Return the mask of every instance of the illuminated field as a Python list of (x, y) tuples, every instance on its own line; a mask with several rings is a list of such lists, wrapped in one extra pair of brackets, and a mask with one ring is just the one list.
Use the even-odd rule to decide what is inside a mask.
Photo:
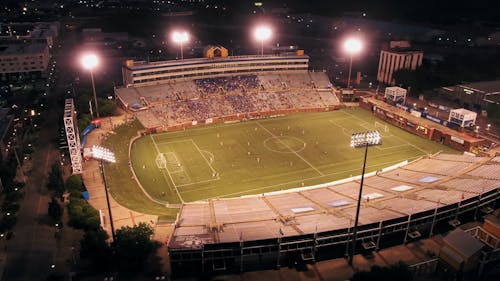
[(219, 197), (230, 197), (267, 192), (322, 183), (361, 174), (363, 149), (349, 147), (351, 133), (377, 129), (383, 136), (382, 145), (369, 148), (367, 171), (371, 171), (442, 150), (448, 152), (453, 151), (440, 144), (423, 139), (387, 124), (376, 118), (369, 112), (362, 109), (318, 113), (299, 114), (275, 118), (254, 120), (230, 124), (220, 124), (198, 127), (182, 131), (145, 136), (134, 142), (131, 152), (131, 163), (139, 180), (147, 193), (155, 200), (161, 202), (176, 203), (187, 202)]

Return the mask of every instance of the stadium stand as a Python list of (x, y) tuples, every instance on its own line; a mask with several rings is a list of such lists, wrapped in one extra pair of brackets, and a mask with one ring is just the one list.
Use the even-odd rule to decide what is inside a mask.
[[(339, 106), (340, 102), (330, 88), (322, 91), (315, 89), (315, 83), (329, 84), (328, 78), (324, 72), (306, 73), (295, 73), (248, 75), (242, 75), (177, 81), (173, 80), (158, 85), (123, 88), (117, 88), (116, 93), (123, 106), (132, 111), (150, 111), (137, 115), (140, 122), (147, 128), (161, 128), (165, 130), (169, 128), (190, 124), (194, 121), (203, 123), (206, 119), (246, 114), (262, 114), (282, 110), (307, 110), (322, 109)], [(316, 80), (321, 82), (313, 82), (312, 77)]]
[[(359, 177), (338, 184), (332, 183), (315, 188), (305, 188), (237, 198), (221, 199), (210, 199), (205, 202), (184, 203), (168, 245), (173, 273), (187, 269), (203, 271), (226, 270), (243, 270), (258, 265), (278, 266), (285, 260), (295, 259), (301, 261), (314, 260), (316, 255), (331, 255), (331, 247), (343, 247), (350, 242), (359, 186)], [(376, 248), (382, 247), (381, 242), (387, 235), (398, 235), (407, 241), (409, 232), (420, 231), (422, 235), (431, 235), (435, 224), (456, 220), (469, 213), (476, 213), (495, 206), (500, 198), (500, 166), (495, 158), (477, 157), (461, 155), (438, 154), (417, 160), (401, 167), (387, 171), (382, 170), (366, 178), (363, 190), (358, 237), (360, 242), (372, 242)]]

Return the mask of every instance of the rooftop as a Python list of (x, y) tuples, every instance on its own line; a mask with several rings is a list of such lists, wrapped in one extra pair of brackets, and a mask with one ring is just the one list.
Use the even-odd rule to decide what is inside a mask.
[(460, 85), (458, 85), (458, 87), (463, 88), (482, 93), (491, 94), (500, 94), (500, 80), (495, 80), (493, 81), (485, 81), (466, 84)]
[(280, 59), (307, 59), (310, 57), (306, 55), (263, 55), (265, 56), (257, 55), (248, 55), (244, 56), (232, 56), (221, 58), (196, 58), (180, 60), (174, 60), (153, 62), (135, 61), (133, 66), (124, 66), (130, 69), (144, 69), (152, 67), (167, 66), (175, 66), (195, 64), (203, 63), (208, 62), (216, 62), (239, 61), (259, 60)]
[(457, 109), (453, 109), (452, 111), (457, 113), (460, 114), (466, 115), (473, 114), (477, 115), (477, 113), (473, 111), (468, 110), (464, 108), (461, 108)]
[(0, 55), (9, 55), (28, 54), (35, 54), (44, 52), (46, 48), (48, 48), (46, 44), (39, 43), (36, 43), (32, 44), (10, 44), (0, 45)]
[(467, 257), (470, 257), (479, 251), (485, 245), (477, 239), (468, 234), (464, 230), (457, 228), (444, 237), (443, 240), (445, 243), (451, 246)]

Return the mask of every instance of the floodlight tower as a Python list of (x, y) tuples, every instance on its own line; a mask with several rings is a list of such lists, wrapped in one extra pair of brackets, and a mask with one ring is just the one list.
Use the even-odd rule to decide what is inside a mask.
[(263, 57), (263, 49), (264, 41), (268, 40), (271, 36), (272, 35), (272, 31), (269, 27), (265, 26), (260, 26), (256, 28), (254, 34), (255, 38), (261, 42), (261, 54)]
[(364, 146), (365, 150), (364, 152), (364, 156), (362, 172), (357, 205), (356, 212), (355, 220), (353, 230), (351, 250), (349, 253), (348, 261), (349, 265), (352, 265), (355, 251), (357, 235), (357, 231), (359, 218), (360, 206), (362, 197), (362, 193), (364, 181), (364, 177), (366, 165), (368, 147), (372, 145), (376, 145), (381, 143), (381, 134), (377, 131), (368, 131), (366, 132), (356, 133), (351, 136), (351, 147), (360, 147)]
[(98, 57), (94, 54), (93, 53), (89, 53), (82, 56), (81, 60), (82, 66), (86, 69), (90, 71), (92, 86), (94, 98), (95, 107), (96, 111), (96, 117), (99, 118), (99, 114), (97, 98), (96, 93), (94, 80), (93, 73), (93, 69), (98, 65), (99, 61)]
[(99, 146), (94, 145), (92, 148), (92, 158), (99, 160), (99, 164), (101, 175), (103, 180), (106, 198), (111, 229), (113, 241), (116, 241), (116, 236), (114, 226), (109, 198), (107, 183), (104, 170), (103, 163), (105, 161), (111, 163), (116, 163), (115, 153), (106, 148)]
[(183, 60), (183, 44), (187, 42), (189, 39), (189, 33), (185, 31), (174, 31), (172, 34), (172, 40), (176, 43), (180, 45), (180, 50), (181, 60)]
[(349, 68), (348, 77), (348, 82), (347, 87), (349, 90), (350, 86), (351, 73), (352, 65), (352, 59), (353, 55), (358, 54), (362, 49), (363, 45), (360, 39), (356, 38), (350, 38), (344, 41), (344, 50), (349, 54), (350, 58)]

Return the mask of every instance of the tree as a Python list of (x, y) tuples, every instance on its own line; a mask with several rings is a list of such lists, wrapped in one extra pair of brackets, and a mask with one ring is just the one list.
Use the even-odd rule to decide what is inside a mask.
[(66, 180), (65, 185), (66, 190), (70, 191), (70, 192), (74, 190), (75, 191), (82, 191), (83, 189), (83, 182), (80, 176), (78, 175), (72, 175)]
[(117, 108), (116, 102), (114, 100), (110, 100), (106, 99), (98, 98), (99, 106), (99, 110), (100, 116), (108, 116), (113, 115)]
[(48, 213), (54, 220), (59, 221), (62, 215), (62, 209), (61, 207), (55, 198), (56, 197), (52, 197), (52, 199), (48, 204)]
[(52, 189), (57, 196), (62, 196), (64, 189), (63, 172), (58, 162), (54, 162), (51, 167), (51, 171), (49, 175), (47, 186), (51, 191)]
[(70, 202), (68, 206), (69, 219), (69, 223), (72, 227), (88, 230), (95, 230), (99, 228), (100, 222), (99, 214), (88, 202), (81, 198), (72, 196), (70, 199)]
[(123, 270), (132, 271), (136, 271), (141, 269), (144, 263), (154, 252), (158, 246), (157, 242), (152, 241), (151, 237), (153, 233), (153, 229), (147, 224), (141, 221), (137, 226), (131, 227), (127, 226), (121, 228), (116, 231), (116, 239), (113, 243), (113, 248), (115, 251), (118, 264)]
[(110, 266), (112, 258), (112, 253), (111, 248), (107, 242), (109, 237), (105, 231), (99, 228), (100, 229), (86, 231), (83, 238), (80, 242), (81, 248), (80, 255), (82, 258), (86, 258), (90, 260), (96, 270), (101, 271), (108, 269)]

